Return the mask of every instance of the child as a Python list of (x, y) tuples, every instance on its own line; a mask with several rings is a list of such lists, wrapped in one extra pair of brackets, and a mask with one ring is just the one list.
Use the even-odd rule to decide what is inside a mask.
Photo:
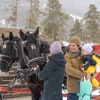
[[(96, 71), (97, 66), (99, 70), (100, 67), (98, 66), (99, 64), (98, 63), (100, 62), (100, 58), (98, 58), (95, 54), (91, 54), (93, 50), (92, 46), (90, 44), (86, 44), (82, 47), (82, 52), (83, 56), (82, 60), (83, 58), (83, 64), (81, 70), (82, 68), (82, 72), (83, 71), (86, 73), (90, 73), (92, 76)], [(97, 88), (99, 86), (99, 82), (94, 78), (93, 78), (89, 81), (91, 81), (93, 88)]]

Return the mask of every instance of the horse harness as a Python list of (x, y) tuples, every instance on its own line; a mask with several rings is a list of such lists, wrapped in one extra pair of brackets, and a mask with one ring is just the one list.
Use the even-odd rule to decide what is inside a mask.
[[(23, 49), (23, 43), (21, 43), (22, 56), (24, 60), (25, 64), (27, 67), (28, 68), (22, 69), (20, 66), (19, 64), (19, 66), (15, 72), (15, 76), (16, 75), (12, 82), (9, 84), (9, 87), (12, 87), (14, 83), (15, 84), (17, 81), (18, 83), (22, 81), (21, 80), (27, 76), (29, 76), (33, 74), (34, 72), (33, 66), (32, 68), (30, 65), (30, 63), (34, 61), (41, 61), (43, 66), (46, 64), (46, 60), (45, 62), (46, 57), (45, 57), (44, 53), (41, 53), (41, 57), (36, 57), (32, 59), (29, 59), (29, 58), (25, 53)], [(40, 43), (42, 42), (40, 41), (39, 41)]]
[[(11, 57), (6, 55), (1, 54), (0, 57), (0, 61), (5, 61), (3, 62), (7, 63), (8, 67), (11, 68), (14, 62), (18, 57), (17, 47), (15, 42), (12, 41), (9, 41), (14, 45), (13, 46), (13, 47), (16, 53), (15, 52), (16, 55)], [(11, 59), (10, 62), (4, 59), (5, 58)], [(8, 40), (6, 42), (5, 40), (5, 44), (7, 42), (9, 42)]]

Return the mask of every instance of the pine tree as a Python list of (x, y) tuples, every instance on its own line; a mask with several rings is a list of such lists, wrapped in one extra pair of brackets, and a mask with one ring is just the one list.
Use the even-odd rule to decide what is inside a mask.
[(100, 12), (98, 12), (96, 6), (93, 4), (92, 3), (89, 7), (89, 9), (85, 15), (84, 14), (83, 22), (85, 23), (84, 26), (84, 33), (83, 31), (84, 35), (83, 33), (84, 37), (84, 38), (86, 42), (88, 42), (92, 43), (90, 42), (97, 43), (100, 41)]
[(71, 30), (70, 31), (70, 37), (74, 36), (78, 36), (83, 42), (83, 40), (82, 27), (82, 26), (78, 19), (76, 19), (74, 24)]
[(66, 26), (65, 26), (67, 22), (67, 21), (69, 18), (70, 17), (66, 14), (62, 12), (61, 8), (62, 6), (59, 2), (59, 0), (48, 0), (47, 6), (46, 10), (45, 17), (44, 21), (42, 23), (44, 31), (43, 33), (47, 35), (53, 39), (56, 40), (60, 40), (61, 39), (62, 40), (64, 36), (64, 34), (66, 30)]
[(26, 28), (36, 28), (38, 26), (40, 13), (39, 6), (40, 3), (39, 0), (28, 0), (30, 3), (30, 7), (29, 12), (27, 17)]
[(6, 18), (7, 23), (10, 24), (11, 27), (17, 27), (17, 8), (18, 2), (21, 0), (16, 0), (11, 2), (13, 3), (10, 5), (9, 4), (9, 9), (6, 9), (6, 11), (10, 11), (8, 10), (11, 9), (11, 15), (10, 16)]

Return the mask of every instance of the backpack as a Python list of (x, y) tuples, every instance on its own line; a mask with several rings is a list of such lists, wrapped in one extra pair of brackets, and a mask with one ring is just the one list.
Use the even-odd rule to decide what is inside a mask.
[(79, 98), (78, 100), (90, 100), (90, 96), (92, 91), (92, 86), (91, 82), (85, 79), (85, 76), (82, 80), (81, 78), (81, 82), (80, 80), (78, 84), (79, 86), (79, 92), (76, 94), (80, 97)]

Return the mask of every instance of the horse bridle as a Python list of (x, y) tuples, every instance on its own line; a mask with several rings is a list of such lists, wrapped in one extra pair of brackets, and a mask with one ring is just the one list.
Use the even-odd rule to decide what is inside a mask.
[[(16, 59), (18, 56), (17, 47), (15, 46), (16, 44), (12, 41), (11, 41), (14, 45), (13, 46), (16, 52), (15, 54), (17, 54), (13, 57), (15, 58), (5, 55), (0, 54), (2, 55), (0, 55), (0, 60), (5, 62), (6, 64), (7, 62), (8, 67), (11, 68), (13, 63)], [(9, 59), (11, 59), (10, 62), (2, 58), (5, 57)], [(13, 58), (13, 59), (12, 60), (12, 58)]]
[[(23, 44), (21, 42), (21, 47), (23, 59), (24, 59), (25, 65), (29, 67), (31, 62), (36, 61), (42, 61), (43, 59), (44, 58), (42, 54), (40, 55), (43, 57), (36, 57), (32, 59), (29, 59), (29, 58), (25, 53), (23, 49)], [(24, 43), (25, 43), (25, 42), (24, 41)]]
[[(28, 68), (24, 69), (22, 69), (21, 70), (20, 65), (15, 72), (16, 76), (13, 80), (9, 85), (9, 87), (13, 87), (13, 85), (17, 82), (21, 82), (21, 80), (27, 76), (29, 76), (33, 74), (34, 72), (33, 66), (32, 68), (30, 65), (30, 63), (34, 61), (40, 61), (38, 60), (43, 61), (44, 59), (42, 58), (44, 58), (42, 54), (41, 53), (42, 57), (36, 57), (30, 60), (29, 58), (25, 53), (23, 49), (23, 43), (21, 43), (21, 46), (22, 54), (25, 64)], [(24, 43), (25, 43), (25, 42), (24, 41)], [(26, 60), (27, 60), (27, 61), (26, 62)]]

